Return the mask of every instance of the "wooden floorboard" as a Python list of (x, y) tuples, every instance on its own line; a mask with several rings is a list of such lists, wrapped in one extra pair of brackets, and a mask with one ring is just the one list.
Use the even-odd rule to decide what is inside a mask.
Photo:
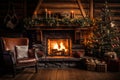
[(0, 76), (0, 80), (120, 80), (120, 72), (96, 72), (84, 70), (75, 68), (42, 68), (42, 69), (40, 68), (38, 72), (39, 73), (35, 73), (34, 69), (30, 68), (26, 68), (28, 69), (25, 69), (17, 74), (15, 78), (12, 77), (12, 75), (4, 75)]

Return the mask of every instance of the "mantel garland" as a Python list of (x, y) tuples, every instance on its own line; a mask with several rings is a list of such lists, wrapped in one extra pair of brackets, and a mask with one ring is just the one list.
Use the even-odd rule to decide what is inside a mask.
[(84, 18), (61, 18), (63, 19), (55, 18), (46, 18), (48, 19), (44, 18), (38, 19), (33, 19), (29, 17), (30, 18), (25, 18), (24, 20), (25, 28), (31, 27), (37, 25), (42, 25), (40, 24), (48, 25), (52, 27), (53, 26), (57, 26), (58, 27), (59, 25), (63, 25), (67, 26), (65, 25), (70, 26), (74, 26), (72, 25), (81, 27), (92, 26), (93, 24), (93, 20), (92, 20), (89, 18), (88, 17)]

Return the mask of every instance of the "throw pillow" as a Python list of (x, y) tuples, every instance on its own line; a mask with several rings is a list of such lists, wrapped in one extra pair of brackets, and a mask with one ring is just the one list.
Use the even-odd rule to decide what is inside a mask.
[(15, 47), (17, 54), (17, 59), (25, 58), (28, 57), (28, 46), (21, 45), (23, 46), (15, 46)]
[(84, 52), (82, 51), (75, 51), (72, 53), (75, 58), (79, 58), (84, 56)]
[(78, 58), (80, 58), (80, 54), (76, 51), (75, 51), (71, 54), (73, 54), (73, 57)]

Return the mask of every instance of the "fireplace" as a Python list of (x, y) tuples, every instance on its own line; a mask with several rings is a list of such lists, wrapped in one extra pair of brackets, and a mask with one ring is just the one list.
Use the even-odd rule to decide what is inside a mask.
[(47, 53), (48, 56), (70, 56), (71, 50), (71, 39), (67, 38), (48, 38), (47, 43), (47, 47), (48, 45), (47, 50), (48, 50)]
[(60, 30), (43, 30), (42, 33), (43, 40), (42, 40), (45, 45), (45, 52), (46, 56), (71, 56), (72, 49), (71, 51), (72, 47), (72, 43), (74, 36), (73, 37), (74, 33), (73, 35), (74, 31), (72, 30), (66, 30), (68, 31)]

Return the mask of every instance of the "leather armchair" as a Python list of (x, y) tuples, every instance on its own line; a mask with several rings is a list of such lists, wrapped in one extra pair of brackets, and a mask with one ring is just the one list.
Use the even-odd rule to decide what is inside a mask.
[(19, 68), (27, 68), (33, 66), (34, 66), (35, 70), (36, 73), (38, 70), (38, 59), (36, 54), (35, 53), (34, 49), (28, 49), (27, 54), (26, 53), (27, 57), (18, 58), (18, 55), (22, 53), (23, 52), (19, 53), (21, 52), (18, 53), (16, 49), (16, 46), (24, 46), (22, 45), (27, 46), (29, 46), (29, 39), (27, 38), (6, 38), (2, 37), (1, 39), (1, 43), (3, 56), (4, 66), (7, 68), (11, 69), (11, 70), (13, 74), (14, 77), (16, 73), (16, 70)]

